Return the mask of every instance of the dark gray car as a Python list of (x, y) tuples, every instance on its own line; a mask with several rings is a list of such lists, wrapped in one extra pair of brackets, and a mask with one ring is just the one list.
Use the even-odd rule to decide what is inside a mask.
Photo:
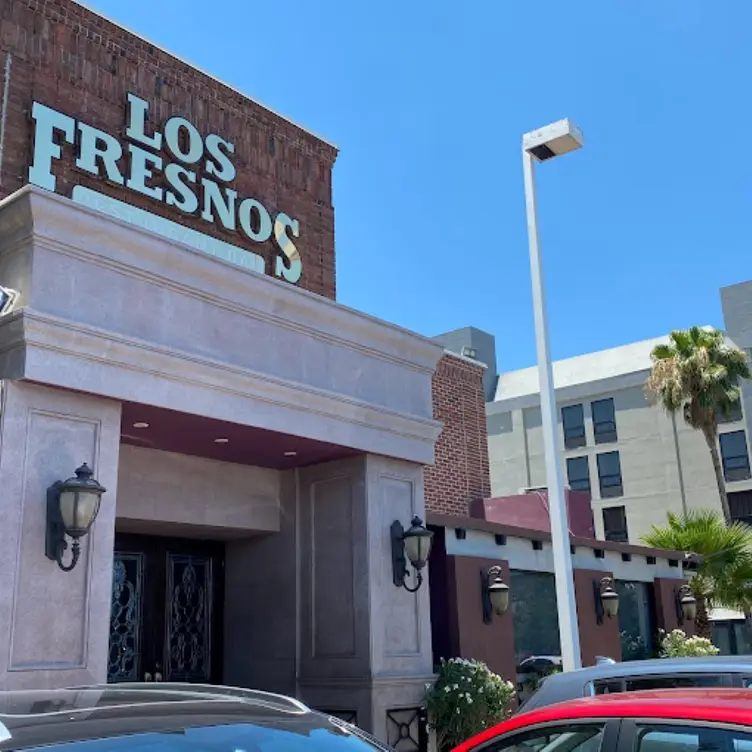
[(352, 725), (312, 710), (294, 699), (272, 694), (232, 688), (157, 683), (146, 685), (109, 685), (57, 690), (36, 690), (0, 693), (0, 751), (59, 752), (237, 752), (382, 752), (393, 752), (392, 748), (382, 744)]
[(546, 678), (538, 689), (522, 706), (519, 710), (526, 711), (581, 697), (618, 692), (666, 688), (703, 687), (752, 687), (752, 656), (715, 656), (692, 658), (669, 658), (604, 664), (578, 670), (555, 674)]

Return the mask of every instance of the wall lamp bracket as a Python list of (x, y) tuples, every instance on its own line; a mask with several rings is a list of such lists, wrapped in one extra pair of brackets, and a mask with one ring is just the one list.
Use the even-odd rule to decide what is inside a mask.
[(604, 577), (599, 580), (593, 580), (593, 586), (595, 605), (596, 621), (598, 625), (602, 625), (604, 616), (610, 619), (616, 617), (618, 613), (619, 600), (619, 596), (613, 588), (613, 579), (609, 577)]
[[(412, 520), (410, 527), (406, 532), (399, 520), (395, 520), (390, 528), (393, 580), (394, 586), (403, 588), (409, 592), (414, 593), (421, 587), (423, 580), (422, 571), (429, 558), (432, 544), (433, 532), (426, 529), (421, 519), (415, 515)], [(409, 575), (408, 562), (415, 571), (415, 586), (410, 586), (406, 583)]]
[(504, 583), (501, 576), (502, 567), (495, 565), (486, 570), (480, 570), (481, 584), (481, 593), (484, 624), (492, 623), (494, 613), (501, 616), (508, 610), (510, 597), (509, 586)]
[(677, 620), (679, 625), (683, 625), (685, 621), (693, 621), (696, 617), (697, 605), (697, 601), (693, 594), (691, 588), (687, 583), (674, 590), (674, 597)]
[[(88, 534), (97, 516), (102, 496), (107, 490), (93, 477), (92, 469), (85, 463), (75, 471), (75, 476), (63, 481), (56, 481), (47, 490), (45, 553), (47, 558), (57, 563), (61, 570), (69, 572), (75, 568), (80, 558), (80, 539)], [(66, 564), (62, 561), (69, 546), (67, 537), (72, 539), (70, 562)]]

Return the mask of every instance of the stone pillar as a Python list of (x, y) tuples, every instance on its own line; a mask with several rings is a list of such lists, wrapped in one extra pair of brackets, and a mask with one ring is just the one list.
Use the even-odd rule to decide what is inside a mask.
[(447, 612), (443, 617), (448, 621), (450, 657), (459, 657), (484, 661), (490, 669), (516, 685), (516, 669), (512, 606), (502, 617), (494, 614), (490, 624), (484, 623), (481, 587), (481, 573), (487, 573), (490, 566), (501, 566), (503, 580), (508, 586), (510, 582), (508, 562), (504, 560), (452, 555), (446, 557), (446, 588), (448, 592)]
[[(5, 535), (0, 558), (0, 689), (46, 688), (106, 681), (116, 496), (120, 432), (120, 403), (28, 383), (7, 381), (2, 384), (0, 438), (0, 526)], [(83, 540), (80, 562), (72, 572), (65, 572), (45, 556), (46, 492), (51, 483), (70, 477), (83, 462), (87, 462), (107, 491), (102, 500), (99, 514), (90, 534)]]
[(300, 592), (299, 685), (302, 699), (311, 706), (347, 717), (385, 741), (397, 741), (399, 733), (418, 736), (418, 711), (424, 699), (425, 685), (433, 679), (428, 578), (416, 594), (393, 585), (391, 557), (390, 526), (396, 518), (407, 528), (413, 515), (424, 517), (422, 466), (374, 456), (362, 456), (355, 459), (324, 464), (300, 470), (298, 531), (299, 529)]
[(581, 658), (583, 667), (594, 665), (597, 656), (609, 657), (617, 661), (621, 660), (621, 648), (618, 618), (610, 619), (604, 616), (602, 624), (597, 624), (594, 583), (600, 583), (601, 578), (608, 577), (614, 578), (612, 573), (598, 570), (575, 569), (573, 573), (574, 579), (576, 603), (579, 627), (581, 648)]

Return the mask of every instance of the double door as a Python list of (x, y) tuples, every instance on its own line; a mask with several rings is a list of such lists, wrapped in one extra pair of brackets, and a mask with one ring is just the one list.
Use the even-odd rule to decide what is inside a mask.
[(108, 682), (170, 681), (175, 682), (220, 683), (222, 671), (222, 638), (224, 545), (216, 542), (133, 535), (117, 534), (115, 540), (109, 646)]

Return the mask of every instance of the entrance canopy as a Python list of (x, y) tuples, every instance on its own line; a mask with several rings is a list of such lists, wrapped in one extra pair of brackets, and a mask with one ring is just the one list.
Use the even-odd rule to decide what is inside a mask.
[[(14, 310), (0, 317), (0, 377), (59, 387), (163, 411), (167, 410), (227, 424), (222, 432), (232, 432), (230, 424), (260, 429), (251, 443), (271, 463), (275, 454), (299, 450), (314, 458), (341, 448), (431, 465), (440, 425), (432, 415), (431, 379), (443, 348), (429, 340), (273, 278), (225, 262), (42, 189), (26, 186), (0, 203), (0, 284), (18, 292)], [(129, 421), (146, 422), (161, 442), (178, 442), (177, 432), (170, 437), (159, 412), (145, 416), (126, 408)], [(180, 440), (188, 446), (207, 424), (195, 423)], [(238, 443), (224, 446), (226, 453), (239, 452)], [(267, 438), (280, 435), (298, 438), (297, 442)]]
[(121, 430), (121, 442), (127, 445), (246, 465), (280, 470), (311, 465), (352, 456), (358, 453), (355, 449), (301, 437), (141, 404), (126, 403), (122, 404)]

